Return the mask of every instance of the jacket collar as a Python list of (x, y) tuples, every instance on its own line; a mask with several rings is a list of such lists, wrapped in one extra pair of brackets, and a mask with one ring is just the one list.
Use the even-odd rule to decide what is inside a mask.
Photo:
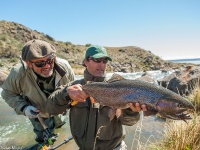
[(96, 77), (90, 74), (87, 69), (85, 69), (84, 74), (84, 79), (87, 84), (87, 81), (102, 82), (105, 81), (105, 76), (103, 77)]
[(60, 75), (62, 78), (66, 73), (66, 72), (56, 61), (54, 64), (54, 68)]

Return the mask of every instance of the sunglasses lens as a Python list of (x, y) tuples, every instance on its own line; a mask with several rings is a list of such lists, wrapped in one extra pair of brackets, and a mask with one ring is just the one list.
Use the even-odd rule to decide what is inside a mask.
[(106, 59), (104, 59), (103, 62), (105, 64), (109, 61)]
[(36, 67), (44, 67), (46, 64), (46, 62), (36, 62), (34, 63)]
[(50, 59), (45, 62), (49, 64), (50, 64), (54, 63), (54, 59)]
[(101, 60), (97, 59), (92, 60), (97, 63), (101, 63)]
[(54, 58), (50, 58), (52, 59), (48, 59), (47, 61), (33, 62), (31, 63), (34, 63), (35, 66), (39, 68), (43, 67), (47, 64), (51, 64), (50, 65), (54, 63)]
[(105, 58), (106, 59), (102, 58), (93, 58), (91, 57), (90, 59), (97, 63), (99, 63), (103, 62), (105, 64), (109, 61)]

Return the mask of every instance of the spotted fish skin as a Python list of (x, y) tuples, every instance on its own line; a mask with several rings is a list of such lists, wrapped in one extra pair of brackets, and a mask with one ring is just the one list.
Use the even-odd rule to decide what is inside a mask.
[(105, 82), (90, 82), (83, 86), (83, 90), (94, 100), (102, 105), (109, 106), (116, 109), (124, 109), (129, 107), (129, 103), (134, 103), (138, 102), (141, 104), (146, 104), (148, 110), (143, 114), (146, 116), (158, 114), (163, 117), (172, 119), (177, 120), (186, 120), (191, 118), (189, 114), (184, 114), (185, 111), (190, 110), (194, 110), (194, 107), (192, 103), (183, 97), (165, 88), (155, 84), (142, 81), (138, 80), (131, 80), (125, 79), (118, 74), (114, 74), (111, 79)]

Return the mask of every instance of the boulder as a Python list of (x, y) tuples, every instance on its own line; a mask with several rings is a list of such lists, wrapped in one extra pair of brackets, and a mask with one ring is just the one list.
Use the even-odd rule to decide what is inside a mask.
[(7, 74), (1, 71), (0, 74), (0, 85), (1, 87), (3, 83), (6, 79), (7, 78)]
[(199, 79), (200, 77), (200, 67), (198, 66), (188, 66), (181, 70), (177, 71), (170, 75), (165, 77), (162, 79), (158, 80), (158, 84), (166, 88), (167, 88), (172, 91), (181, 95), (186, 95), (186, 96), (191, 93), (191, 92), (195, 87), (200, 85)]
[(151, 75), (145, 72), (141, 77), (137, 78), (137, 80), (139, 80), (151, 83), (158, 84), (157, 80)]

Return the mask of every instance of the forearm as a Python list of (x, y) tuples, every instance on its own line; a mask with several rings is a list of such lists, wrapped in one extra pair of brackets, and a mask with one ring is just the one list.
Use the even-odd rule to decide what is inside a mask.
[(122, 112), (121, 116), (119, 117), (121, 118), (119, 118), (123, 125), (126, 125), (131, 126), (135, 124), (139, 121), (140, 117), (140, 116), (139, 112), (134, 112), (129, 108), (125, 109), (123, 109)]
[(1, 93), (2, 98), (4, 99), (7, 104), (15, 110), (18, 115), (23, 115), (23, 108), (29, 104), (26, 102), (26, 101), (21, 95), (17, 94), (14, 93), (7, 90), (3, 90)]
[(50, 115), (54, 115), (61, 114), (66, 111), (66, 109), (70, 108), (71, 100), (67, 92), (67, 88), (65, 86), (61, 86), (53, 92), (48, 98), (48, 99), (46, 103), (46, 110)]

